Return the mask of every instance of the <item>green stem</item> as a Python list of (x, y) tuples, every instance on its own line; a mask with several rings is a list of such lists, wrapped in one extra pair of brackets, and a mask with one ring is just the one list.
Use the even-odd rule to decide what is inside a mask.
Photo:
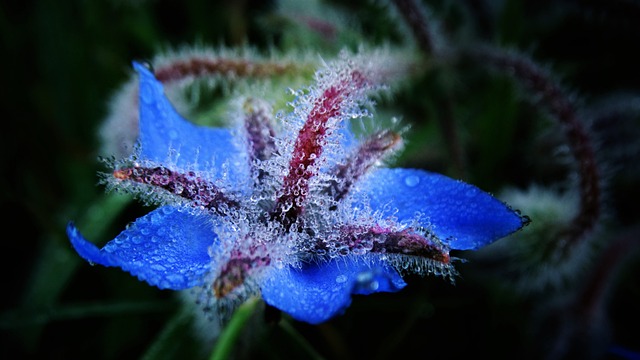
[(228, 359), (237, 340), (249, 319), (254, 312), (259, 302), (257, 298), (252, 298), (243, 304), (236, 310), (228, 324), (221, 333), (218, 339), (209, 360), (224, 360)]

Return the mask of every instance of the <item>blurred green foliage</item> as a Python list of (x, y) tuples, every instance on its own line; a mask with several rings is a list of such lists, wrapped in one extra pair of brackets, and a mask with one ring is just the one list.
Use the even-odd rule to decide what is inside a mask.
[[(354, 49), (360, 45), (412, 47), (400, 18), (376, 1), (287, 2), (246, 0), (237, 2), (148, 0), (72, 1), (39, 0), (0, 4), (1, 67), (3, 121), (0, 188), (4, 237), (1, 244), (3, 284), (0, 355), (4, 358), (99, 359), (144, 359), (207, 358), (212, 349), (203, 348), (192, 331), (190, 315), (183, 312), (173, 293), (154, 289), (121, 271), (87, 265), (74, 254), (63, 231), (68, 220), (76, 220), (88, 237), (104, 243), (146, 209), (124, 195), (104, 194), (96, 174), (101, 169), (99, 127), (107, 114), (109, 98), (131, 76), (130, 64), (133, 59), (150, 59), (168, 49), (195, 44), (229, 48), (249, 46), (259, 53), (315, 53), (328, 59), (343, 47)], [(480, 41), (512, 47), (530, 55), (573, 92), (583, 118), (593, 132), (606, 183), (606, 222), (598, 235), (606, 242), (621, 236), (638, 237), (639, 123), (640, 4), (624, 1), (463, 1), (425, 0), (448, 42), (466, 46)], [(409, 287), (400, 293), (357, 297), (345, 315), (318, 326), (288, 322), (278, 326), (253, 318), (263, 324), (244, 338), (235, 354), (273, 358), (396, 358), (409, 354), (436, 359), (469, 357), (510, 358), (539, 358), (549, 353), (535, 331), (559, 337), (580, 323), (574, 318), (557, 317), (555, 322), (544, 322), (556, 302), (557, 294), (526, 295), (510, 289), (492, 270), (503, 264), (479, 259), (460, 265), (461, 277), (455, 286), (439, 278), (408, 277)], [(530, 183), (567, 185), (568, 167), (554, 151), (563, 149), (563, 137), (530, 95), (521, 91), (508, 76), (492, 73), (478, 64), (462, 62), (454, 67), (431, 62), (425, 53), (424, 69), (389, 98), (381, 99), (377, 114), (384, 120), (396, 115), (412, 126), (399, 165), (423, 168), (461, 178), (495, 194), (507, 186), (526, 188)], [(622, 271), (608, 281), (598, 341), (640, 352), (637, 334), (627, 326), (640, 322), (637, 239), (623, 265)], [(328, 35), (308, 26), (307, 16), (327, 22), (335, 32)], [(599, 269), (596, 255), (592, 264), (572, 275), (578, 279), (591, 279), (591, 270)], [(441, 124), (453, 124), (459, 144), (453, 146)], [(567, 339), (567, 346), (589, 342), (589, 338)], [(542, 325), (531, 321), (539, 315)], [(602, 358), (618, 358), (610, 352)]]

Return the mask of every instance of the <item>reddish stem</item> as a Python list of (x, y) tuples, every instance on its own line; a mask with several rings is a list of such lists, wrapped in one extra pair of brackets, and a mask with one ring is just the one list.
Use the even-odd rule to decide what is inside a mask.
[(214, 58), (195, 57), (176, 61), (165, 66), (155, 69), (154, 74), (159, 81), (165, 83), (182, 79), (191, 76), (199, 77), (208, 75), (221, 74), (229, 76), (250, 77), (264, 77), (276, 75), (280, 75), (293, 71), (296, 66), (292, 63), (266, 63), (254, 62), (242, 59)]
[(410, 28), (420, 47), (427, 55), (432, 55), (434, 52), (434, 42), (432, 32), (429, 26), (427, 17), (424, 15), (424, 11), (414, 0), (393, 0), (394, 4)]
[(491, 65), (502, 71), (512, 74), (515, 79), (528, 90), (538, 97), (541, 104), (547, 108), (551, 116), (562, 125), (574, 158), (578, 166), (580, 199), (580, 209), (569, 227), (563, 235), (566, 240), (566, 245), (573, 245), (579, 241), (594, 228), (601, 214), (601, 202), (600, 176), (595, 153), (589, 134), (579, 119), (574, 105), (562, 90), (560, 86), (549, 77), (541, 68), (528, 58), (509, 53), (497, 48), (488, 47), (478, 50), (472, 50), (469, 54), (478, 60), (478, 63)]

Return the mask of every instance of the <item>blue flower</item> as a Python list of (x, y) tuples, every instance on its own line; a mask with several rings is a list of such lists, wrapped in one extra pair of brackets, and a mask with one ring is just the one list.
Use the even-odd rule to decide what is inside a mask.
[(478, 249), (521, 228), (528, 220), (488, 194), (471, 185), (423, 170), (379, 167), (382, 160), (400, 148), (402, 138), (390, 129), (359, 137), (350, 130), (352, 119), (365, 117), (368, 94), (378, 88), (379, 76), (369, 65), (343, 59), (330, 64), (316, 74), (316, 84), (296, 94), (291, 113), (274, 115), (266, 102), (251, 98), (243, 99), (229, 129), (197, 126), (182, 118), (164, 95), (163, 87), (150, 70), (134, 62), (139, 78), (139, 139), (134, 155), (115, 164), (113, 173), (107, 176), (109, 187), (138, 195), (142, 199), (160, 206), (137, 220), (101, 249), (85, 239), (71, 222), (66, 230), (77, 253), (92, 264), (119, 267), (151, 285), (170, 290), (196, 289), (206, 305), (241, 301), (260, 294), (266, 303), (302, 321), (319, 324), (343, 312), (350, 304), (352, 295), (399, 291), (406, 285), (400, 274), (409, 272), (455, 276), (449, 251)]

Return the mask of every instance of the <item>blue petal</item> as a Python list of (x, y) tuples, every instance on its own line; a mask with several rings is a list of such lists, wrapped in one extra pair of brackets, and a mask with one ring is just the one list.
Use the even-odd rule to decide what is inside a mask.
[[(139, 96), (140, 130), (139, 142), (141, 146), (140, 155), (143, 159), (164, 163), (170, 157), (177, 167), (184, 167), (197, 163), (200, 169), (215, 170), (217, 174), (229, 176), (231, 181), (246, 178), (248, 174), (248, 167), (247, 160), (242, 157), (243, 152), (237, 149), (232, 133), (227, 129), (199, 126), (189, 122), (180, 115), (165, 96), (163, 86), (146, 67), (134, 61), (133, 65), (139, 74)], [(176, 156), (169, 156), (172, 150), (176, 152)], [(225, 163), (228, 168), (223, 170)]]
[(180, 290), (189, 288), (200, 284), (205, 273), (210, 270), (211, 260), (207, 250), (217, 239), (209, 220), (205, 217), (183, 212), (173, 207), (167, 206), (153, 211), (137, 220), (101, 249), (85, 239), (71, 222), (67, 228), (67, 234), (73, 246), (80, 256), (91, 263), (107, 266), (116, 266), (149, 283), (162, 289)]
[(406, 284), (394, 268), (374, 257), (365, 261), (348, 257), (321, 263), (305, 263), (301, 269), (287, 267), (283, 269), (274, 268), (267, 276), (261, 287), (263, 297), (265, 302), (289, 314), (295, 319), (313, 324), (321, 323), (341, 313), (351, 304), (351, 294), (361, 294), (366, 295), (377, 292), (394, 292), (403, 288)]
[(355, 145), (358, 141), (356, 136), (352, 130), (352, 127), (355, 125), (349, 121), (344, 121), (340, 123), (337, 131), (339, 139), (340, 148), (348, 148)]
[(416, 212), (423, 214), (421, 226), (433, 226), (433, 230), (438, 237), (449, 244), (450, 248), (460, 250), (477, 249), (518, 230), (526, 223), (526, 219), (492, 196), (472, 185), (438, 174), (416, 169), (392, 169), (380, 168), (369, 174), (354, 190), (352, 196), (357, 207), (368, 202), (373, 209), (381, 212), (383, 216), (396, 216), (400, 222), (408, 222), (416, 218)]

